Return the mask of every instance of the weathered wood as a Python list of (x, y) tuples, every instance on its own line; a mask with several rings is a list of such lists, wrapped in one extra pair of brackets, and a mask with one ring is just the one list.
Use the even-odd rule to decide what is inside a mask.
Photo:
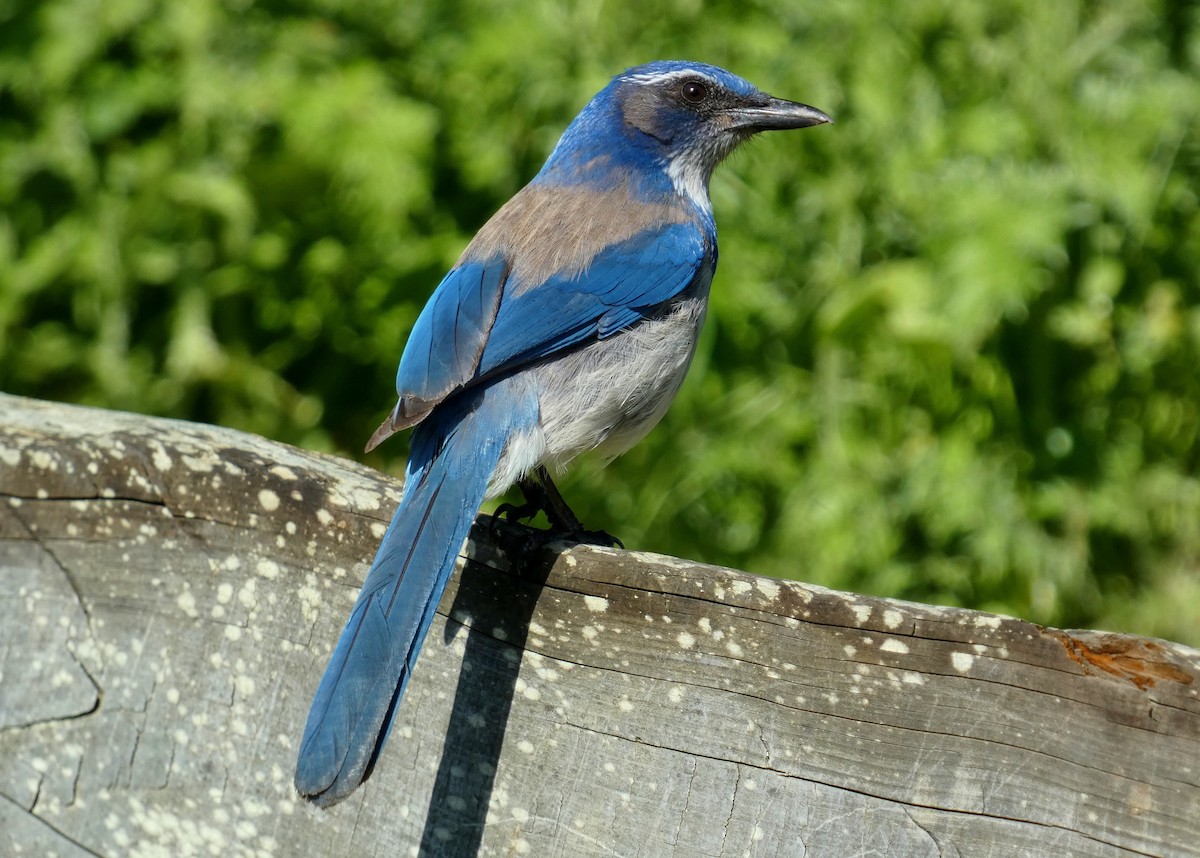
[(352, 463), (214, 428), (0, 396), (0, 855), (294, 855), (771, 856), (1200, 855), (1200, 653), (1177, 644), (1095, 632), (1060, 632), (1005, 617), (845, 594), (649, 554), (578, 548), (536, 559), (519, 574), (480, 529), (435, 625), (374, 777), (346, 803), (324, 813), (298, 800), (291, 787), (294, 756), (310, 697), (399, 491), (396, 482)]

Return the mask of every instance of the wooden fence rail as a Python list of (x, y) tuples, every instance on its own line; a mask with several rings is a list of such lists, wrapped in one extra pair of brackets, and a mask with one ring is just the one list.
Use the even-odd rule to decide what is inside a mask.
[(843, 593), (645, 553), (559, 546), (515, 565), (503, 547), (511, 531), (478, 527), (447, 594), (375, 775), (361, 791), (327, 813), (298, 800), (291, 785), (296, 748), (313, 690), (401, 487), (359, 465), (229, 430), (0, 396), (0, 855), (643, 856), (1200, 856), (1200, 653), (1181, 645), (1123, 635), (1047, 629), (1012, 618)]

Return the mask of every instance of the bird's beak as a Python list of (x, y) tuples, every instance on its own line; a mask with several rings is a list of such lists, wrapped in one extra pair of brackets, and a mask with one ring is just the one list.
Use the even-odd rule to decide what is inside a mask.
[(733, 123), (732, 128), (753, 131), (795, 129), (809, 127), (833, 122), (833, 119), (822, 111), (808, 105), (767, 96), (765, 103), (744, 106), (731, 109), (727, 112)]

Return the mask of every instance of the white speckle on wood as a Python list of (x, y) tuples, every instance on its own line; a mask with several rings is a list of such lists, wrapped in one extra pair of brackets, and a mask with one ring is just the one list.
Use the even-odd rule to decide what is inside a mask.
[(685, 631), (680, 631), (676, 637), (676, 640), (679, 646), (683, 649), (691, 649), (695, 643), (695, 637), (691, 634)]
[(858, 624), (864, 624), (869, 621), (873, 610), (871, 606), (858, 604), (851, 604), (850, 607)]
[(559, 673), (556, 669), (546, 666), (539, 666), (535, 671), (538, 678), (544, 681), (553, 683), (559, 679)]
[(609, 602), (607, 598), (589, 595), (584, 597), (584, 601), (585, 605), (589, 611), (599, 613), (604, 612), (608, 610)]
[(199, 615), (196, 605), (196, 600), (191, 591), (184, 589), (178, 596), (176, 600), (177, 607), (189, 618), (197, 618)]
[(353, 493), (353, 503), (356, 509), (367, 511), (374, 511), (380, 509), (382, 502), (382, 498), (380, 494), (372, 491), (359, 489)]
[(883, 622), (886, 628), (893, 630), (897, 629), (903, 621), (903, 614), (896, 609), (885, 609), (882, 615)]
[(881, 651), (899, 654), (908, 654), (910, 651), (908, 646), (900, 640), (893, 638), (885, 638), (879, 647)]
[(169, 471), (173, 466), (173, 460), (161, 445), (157, 443), (154, 447), (151, 459), (153, 465), (158, 471), (163, 472)]
[(258, 494), (258, 499), (260, 506), (268, 512), (272, 512), (278, 509), (280, 502), (279, 496), (273, 491), (269, 489), (261, 489)]
[(969, 653), (958, 651), (951, 653), (951, 663), (955, 670), (961, 673), (968, 673), (972, 667), (975, 660), (975, 656)]
[(775, 601), (779, 597), (781, 590), (780, 584), (770, 579), (764, 578), (758, 578), (755, 583), (758, 590), (765, 598), (771, 601)]
[(257, 583), (255, 579), (248, 579), (238, 591), (238, 600), (239, 604), (248, 609), (253, 609), (257, 604), (257, 597), (256, 593), (257, 587)]
[(184, 466), (194, 473), (211, 473), (220, 462), (220, 459), (214, 451), (207, 451), (197, 456), (183, 455), (182, 459)]
[(57, 460), (44, 450), (34, 450), (30, 455), (30, 460), (33, 466), (39, 469), (54, 471), (58, 469), (58, 465)]

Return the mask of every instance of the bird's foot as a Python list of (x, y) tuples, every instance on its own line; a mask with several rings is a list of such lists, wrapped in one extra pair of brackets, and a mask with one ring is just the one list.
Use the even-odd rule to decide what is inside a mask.
[(583, 527), (582, 523), (566, 503), (544, 467), (539, 466), (535, 472), (536, 478), (526, 478), (517, 482), (526, 501), (520, 505), (507, 503), (500, 505), (495, 511), (491, 526), (491, 534), (496, 535), (497, 523), (501, 520), (512, 523), (533, 518), (540, 512), (544, 512), (551, 525), (548, 529), (531, 531), (518, 540), (519, 544), (514, 546), (518, 553), (525, 555), (538, 551), (555, 542), (560, 541), (624, 549), (624, 544), (620, 539), (602, 530), (590, 530)]
[(515, 540), (514, 550), (519, 554), (528, 556), (540, 551), (557, 542), (591, 545), (600, 547), (624, 549), (624, 544), (620, 539), (602, 530), (588, 530), (580, 529), (568, 531), (552, 528), (542, 530), (528, 530)]

